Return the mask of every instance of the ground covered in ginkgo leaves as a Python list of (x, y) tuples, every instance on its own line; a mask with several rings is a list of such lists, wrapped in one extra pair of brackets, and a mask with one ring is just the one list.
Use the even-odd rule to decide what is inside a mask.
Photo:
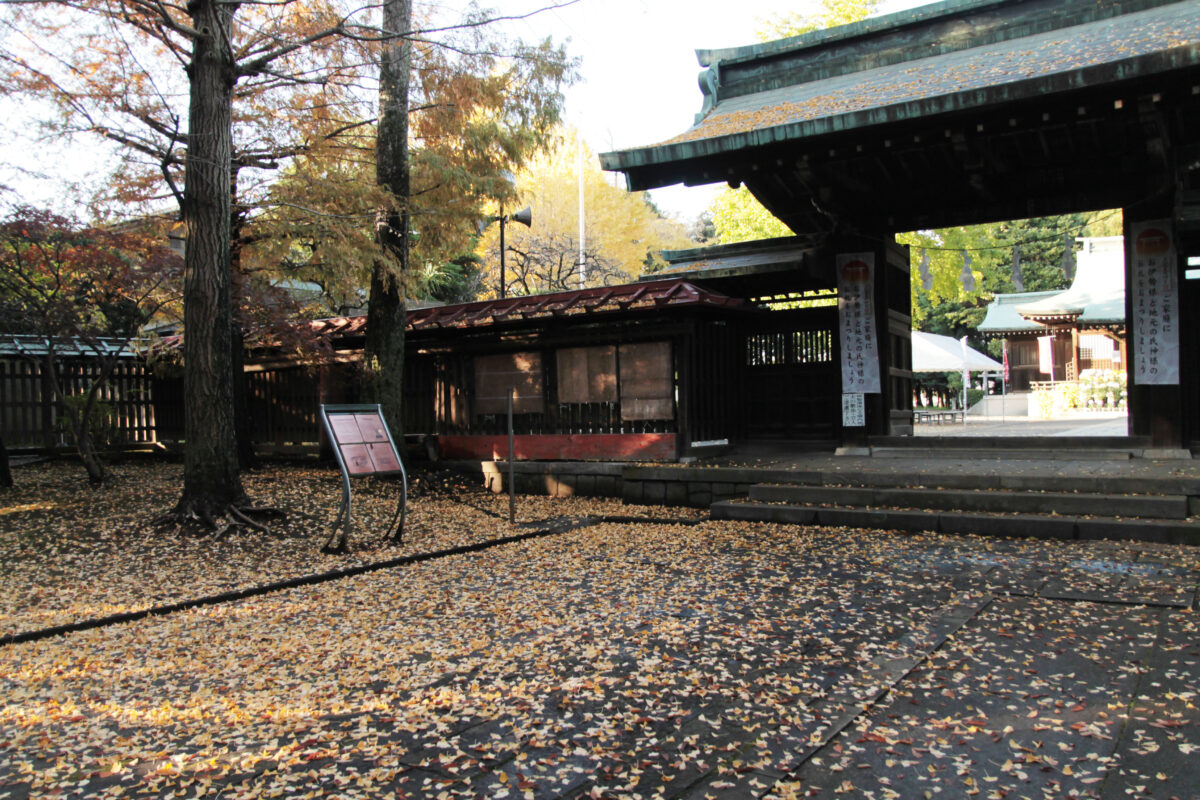
[(1195, 608), (1200, 549), (1133, 543), (1023, 541), (707, 521), (693, 510), (623, 506), (615, 501), (519, 497), (517, 527), (507, 524), (507, 502), (441, 475), (417, 482), (405, 542), (397, 549), (371, 540), (395, 508), (394, 486), (366, 487), (355, 496), (362, 527), (348, 556), (318, 551), (341, 490), (336, 471), (312, 466), (271, 466), (245, 476), (252, 498), (289, 510), (272, 535), (237, 533), (219, 540), (184, 536), (152, 526), (179, 491), (179, 467), (158, 463), (118, 465), (113, 486), (91, 490), (73, 465), (21, 466), (15, 489), (0, 493), (3, 634), (19, 633), (305, 575), (543, 530), (543, 536), (256, 596), (0, 647), (0, 797), (514, 797), (1200, 798), (1200, 629)]

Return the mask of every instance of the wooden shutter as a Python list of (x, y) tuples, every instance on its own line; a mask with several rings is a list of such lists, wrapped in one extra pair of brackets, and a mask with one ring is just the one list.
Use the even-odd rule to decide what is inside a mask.
[(616, 360), (617, 354), (615, 345), (594, 347), (566, 348), (557, 351), (558, 399), (559, 403), (590, 403), (613, 402), (618, 401)]
[(510, 388), (517, 389), (513, 409), (515, 414), (544, 413), (543, 372), (541, 354), (537, 352), (520, 352), (476, 357), (474, 361), (475, 375), (475, 413), (480, 414), (507, 414), (507, 399)]
[(621, 418), (628, 421), (672, 419), (674, 415), (674, 388), (671, 346), (668, 341), (619, 346)]

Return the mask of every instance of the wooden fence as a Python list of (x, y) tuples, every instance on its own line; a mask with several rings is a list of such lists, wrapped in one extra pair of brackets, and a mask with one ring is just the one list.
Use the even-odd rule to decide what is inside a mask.
[[(347, 394), (346, 381), (306, 367), (252, 368), (246, 372), (247, 406), (250, 436), (258, 453), (272, 454), (314, 451), (320, 438), (319, 402), (343, 402)], [(112, 444), (119, 447), (159, 444), (170, 447), (182, 443), (185, 401), (182, 377), (155, 376), (145, 363), (132, 359), (119, 362), (106, 385), (99, 390), (99, 399), (106, 406), (114, 431)], [(0, 432), (9, 450), (41, 450), (65, 448), (70, 445), (61, 424), (64, 412), (54, 397), (39, 361), (31, 359), (0, 359)], [(59, 372), (68, 395), (81, 395), (100, 370), (95, 360), (73, 359), (59, 363)]]
[(256, 452), (263, 454), (281, 454), (309, 452), (315, 450), (321, 438), (321, 426), (318, 409), (322, 401), (320, 370), (297, 366), (246, 371), (246, 380), (248, 413), (251, 421), (250, 435)]
[[(67, 446), (68, 442), (62, 428), (63, 410), (55, 398), (40, 362), (32, 359), (0, 358), (0, 433), (9, 449), (50, 449)], [(150, 375), (145, 363), (131, 359), (119, 362), (109, 380), (99, 391), (98, 398), (110, 412), (114, 445), (125, 446), (155, 442), (155, 418)], [(68, 359), (60, 362), (58, 368), (65, 392), (69, 395), (82, 395), (99, 373), (100, 365), (93, 359)]]

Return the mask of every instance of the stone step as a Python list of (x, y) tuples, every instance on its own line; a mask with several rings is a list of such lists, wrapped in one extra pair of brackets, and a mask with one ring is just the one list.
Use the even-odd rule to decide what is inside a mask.
[(1009, 459), (1071, 461), (1099, 461), (1130, 460), (1135, 454), (1134, 450), (1121, 448), (1101, 449), (1071, 449), (1035, 448), (1023, 449), (1011, 448), (981, 449), (967, 452), (957, 447), (879, 447), (871, 446), (870, 456), (880, 458), (912, 458), (916, 456), (924, 458), (960, 458), (966, 455), (973, 459)]
[(1107, 517), (1136, 517), (1142, 519), (1186, 519), (1189, 515), (1189, 497), (1182, 495), (1141, 495), (969, 489), (904, 488), (869, 486), (810, 486), (757, 484), (749, 488), (750, 501), (799, 505), (824, 505), (948, 511), (1076, 515), (1102, 514)]
[(1001, 514), (977, 512), (815, 507), (732, 500), (714, 503), (709, 510), (713, 519), (721, 519), (810, 525), (825, 527), (847, 527), (914, 532), (923, 531), (967, 535), (1069, 539), (1108, 539), (1157, 542), (1198, 546), (1200, 542), (1200, 525), (1190, 521), (1125, 519), (1106, 517), (1059, 516), (1028, 514)]
[(927, 488), (994, 489), (1069, 492), (1095, 492), (1107, 494), (1155, 494), (1200, 496), (1200, 479), (1183, 476), (1142, 476), (1119, 474), (1047, 474), (1045, 469), (1022, 472), (1022, 462), (1016, 461), (1003, 470), (980, 473), (962, 465), (964, 456), (961, 452), (955, 460), (922, 459), (910, 470), (883, 469), (876, 471), (865, 469), (830, 470), (826, 469), (765, 469), (750, 467), (726, 467), (704, 468), (672, 466), (627, 466), (622, 473), (624, 480), (657, 483), (722, 483), (731, 489), (741, 486), (743, 494), (753, 484), (779, 484), (825, 486), (835, 485)]

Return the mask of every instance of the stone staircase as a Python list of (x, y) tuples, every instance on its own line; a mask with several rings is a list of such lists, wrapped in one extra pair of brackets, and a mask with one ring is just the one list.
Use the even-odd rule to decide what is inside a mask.
[(1193, 516), (1200, 512), (1200, 481), (1191, 478), (988, 475), (944, 473), (825, 473), (796, 473), (795, 478), (751, 485), (748, 497), (715, 502), (710, 506), (712, 518), (909, 531), (1068, 539), (1120, 539), (1200, 545), (1200, 520)]

